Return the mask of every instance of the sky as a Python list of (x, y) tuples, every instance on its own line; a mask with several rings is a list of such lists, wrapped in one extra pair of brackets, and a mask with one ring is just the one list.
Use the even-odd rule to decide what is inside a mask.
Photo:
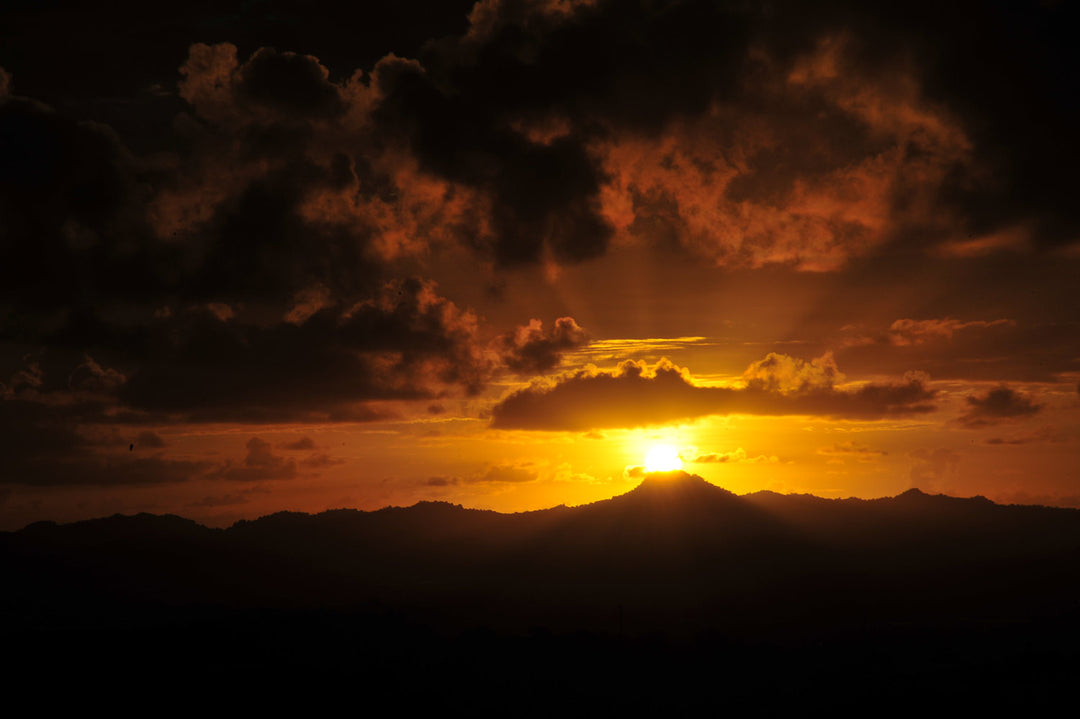
[(170, 9), (124, 2), (9, 2), (0, 15), (0, 529), (124, 513), (176, 513), (216, 527), (281, 510), (371, 509), (432, 499), (507, 512), (579, 504), (622, 494), (640, 482), (648, 452), (661, 445), (679, 453), (684, 469), (740, 494), (763, 490), (870, 499), (910, 489), (1011, 502), (1080, 507), (1080, 204), (1076, 201), (1080, 96), (1075, 7), (1059, 2), (754, 2), (547, 0), (190, 3)]

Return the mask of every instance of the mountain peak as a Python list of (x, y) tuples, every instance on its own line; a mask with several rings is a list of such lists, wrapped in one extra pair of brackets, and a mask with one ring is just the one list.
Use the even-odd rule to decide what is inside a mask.
[(702, 496), (714, 497), (724, 495), (734, 496), (731, 492), (709, 482), (699, 475), (691, 474), (681, 470), (663, 472), (650, 472), (645, 474), (642, 482), (627, 494), (637, 496)]

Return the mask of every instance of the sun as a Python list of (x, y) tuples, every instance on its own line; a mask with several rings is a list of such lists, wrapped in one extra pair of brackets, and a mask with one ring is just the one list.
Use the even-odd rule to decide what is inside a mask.
[(682, 461), (677, 450), (669, 445), (656, 445), (650, 449), (645, 459), (645, 468), (647, 472), (666, 472), (682, 470)]

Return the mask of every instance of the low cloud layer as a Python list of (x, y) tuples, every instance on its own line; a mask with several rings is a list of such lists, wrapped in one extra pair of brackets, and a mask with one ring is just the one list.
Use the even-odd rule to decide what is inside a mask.
[(862, 463), (873, 461), (887, 455), (886, 451), (853, 441), (838, 442), (831, 446), (819, 448), (817, 453), (828, 458), (829, 462), (842, 464), (849, 459)]
[(734, 450), (723, 452), (694, 452), (680, 455), (681, 460), (686, 463), (696, 464), (759, 463), (775, 463), (779, 461), (778, 456), (762, 454), (751, 457), (741, 446)]
[(724, 414), (801, 415), (858, 419), (876, 419), (932, 412), (935, 393), (926, 386), (926, 378), (915, 374), (898, 383), (864, 385), (848, 389), (836, 385), (837, 371), (829, 356), (807, 362), (780, 354), (772, 354), (747, 369), (742, 387), (713, 387), (696, 384), (688, 371), (663, 359), (655, 365), (626, 361), (611, 371), (588, 369), (560, 377), (552, 384), (536, 384), (508, 395), (492, 411), (491, 427), (502, 429), (589, 431), (593, 429), (647, 426)]

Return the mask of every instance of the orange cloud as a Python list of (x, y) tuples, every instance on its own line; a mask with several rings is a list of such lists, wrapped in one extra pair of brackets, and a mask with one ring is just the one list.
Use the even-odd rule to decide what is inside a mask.
[(838, 443), (828, 447), (822, 447), (817, 450), (818, 454), (831, 458), (831, 462), (842, 463), (849, 458), (859, 462), (870, 462), (889, 453), (854, 441), (847, 441)]
[[(626, 242), (635, 238), (678, 243), (720, 264), (752, 267), (780, 263), (814, 271), (832, 270), (888, 241), (893, 231), (902, 223), (940, 224), (943, 220), (935, 199), (950, 169), (967, 159), (972, 146), (955, 118), (923, 98), (912, 68), (899, 67), (890, 75), (862, 73), (850, 58), (843, 36), (830, 36), (788, 70), (762, 52), (750, 54), (756, 64), (752, 87), (741, 88), (743, 102), (715, 102), (703, 116), (675, 120), (657, 137), (623, 134), (595, 143), (593, 150), (611, 178), (600, 191), (605, 215)], [(808, 107), (817, 109), (817, 116), (805, 114)]]
[(684, 462), (701, 464), (718, 463), (748, 463), (752, 464), (761, 463), (777, 463), (780, 459), (774, 455), (764, 455), (750, 456), (741, 446), (734, 450), (727, 452), (700, 453), (696, 452), (679, 456)]

